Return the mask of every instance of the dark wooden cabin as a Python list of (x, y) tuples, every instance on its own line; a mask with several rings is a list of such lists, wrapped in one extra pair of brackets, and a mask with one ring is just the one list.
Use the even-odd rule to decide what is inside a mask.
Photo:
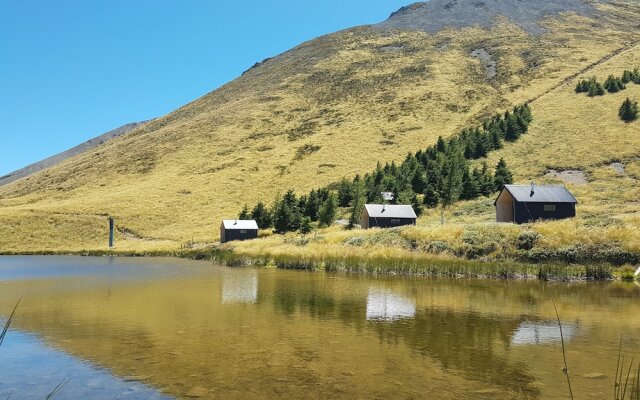
[(533, 185), (506, 185), (505, 186), (495, 202), (497, 222), (513, 223), (520, 224), (541, 220), (555, 220), (571, 218), (575, 217), (577, 201), (573, 195), (563, 186)]
[(220, 242), (224, 243), (232, 241), (241, 241), (254, 239), (258, 237), (258, 226), (255, 220), (223, 220), (220, 226)]
[(366, 204), (361, 216), (361, 228), (366, 229), (377, 227), (384, 228), (389, 228), (416, 224), (417, 216), (411, 205), (393, 205), (371, 204)]

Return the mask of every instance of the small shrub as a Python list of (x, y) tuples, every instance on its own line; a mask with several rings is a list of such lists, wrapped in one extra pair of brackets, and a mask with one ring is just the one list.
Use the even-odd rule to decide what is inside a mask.
[(520, 233), (517, 239), (516, 248), (519, 250), (529, 250), (533, 249), (539, 240), (541, 235), (536, 232), (532, 231), (524, 231)]
[(465, 231), (462, 237), (462, 241), (466, 244), (474, 245), (480, 243), (481, 239), (479, 233), (475, 231)]
[(490, 254), (497, 250), (497, 247), (495, 243), (482, 243), (484, 244), (473, 245), (467, 244), (459, 248), (458, 251), (459, 255), (466, 257), (467, 259), (474, 260), (479, 258)]
[(531, 249), (527, 254), (528, 261), (536, 263), (543, 263), (551, 261), (557, 257), (555, 251), (550, 249)]
[(569, 246), (571, 247), (567, 247), (559, 249), (556, 254), (556, 257), (560, 260), (567, 263), (573, 263), (577, 262), (578, 256), (578, 252), (575, 246)]
[(296, 150), (296, 154), (295, 159), (298, 160), (302, 159), (304, 156), (312, 154), (319, 151), (321, 148), (320, 146), (309, 144), (304, 144), (306, 145), (300, 147)]
[(446, 242), (438, 241), (433, 241), (428, 244), (426, 248), (426, 251), (430, 253), (436, 254), (440, 254), (446, 252), (450, 250), (450, 246)]
[(586, 265), (586, 276), (588, 279), (601, 280), (608, 280), (614, 278), (609, 267), (605, 265)]
[(622, 267), (617, 271), (617, 274), (622, 280), (627, 281), (633, 281), (637, 278), (636, 277), (635, 275), (636, 269), (630, 265), (626, 265)]
[(357, 236), (353, 237), (351, 237), (347, 239), (344, 243), (349, 246), (358, 247), (360, 247), (364, 245), (365, 243), (365, 238)]
[(626, 250), (622, 249), (618, 247), (610, 247), (605, 249), (601, 252), (601, 256), (603, 260), (608, 262), (614, 265), (619, 266), (626, 264), (633, 264), (639, 262), (639, 256)]

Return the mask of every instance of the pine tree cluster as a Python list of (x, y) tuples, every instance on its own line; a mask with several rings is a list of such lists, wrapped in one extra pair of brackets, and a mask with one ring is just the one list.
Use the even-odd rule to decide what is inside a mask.
[(275, 233), (285, 233), (299, 230), (303, 233), (309, 233), (312, 221), (322, 226), (328, 226), (334, 222), (338, 209), (338, 196), (327, 188), (322, 188), (317, 190), (313, 190), (307, 195), (297, 196), (294, 191), (290, 189), (282, 197), (278, 197), (270, 209), (261, 201), (250, 211), (246, 204), (237, 218), (241, 219), (254, 219), (261, 229), (273, 228)]
[(575, 89), (576, 93), (587, 93), (591, 97), (606, 95), (606, 91), (601, 83), (599, 83), (595, 77), (588, 80), (581, 80), (577, 85)]
[(501, 190), (504, 184), (513, 183), (513, 177), (504, 160), (500, 160), (494, 171), (490, 170), (486, 162), (472, 168), (470, 161), (483, 158), (491, 151), (502, 148), (504, 141), (514, 141), (527, 132), (532, 116), (530, 106), (523, 105), (487, 120), (481, 127), (465, 130), (453, 137), (446, 139), (439, 137), (435, 145), (407, 156), (400, 166), (394, 162), (383, 165), (379, 163), (374, 171), (363, 176), (358, 175), (352, 180), (342, 179), (335, 190), (320, 188), (298, 198), (291, 189), (269, 209), (262, 203), (258, 203), (250, 214), (247, 205), (240, 215), (254, 218), (262, 229), (273, 227), (277, 234), (301, 229), (304, 218), (323, 226), (332, 225), (340, 207), (350, 209), (349, 228), (358, 224), (364, 203), (384, 203), (382, 192), (393, 192), (392, 204), (410, 204), (419, 216), (425, 207), (432, 208), (439, 206), (445, 208), (459, 200), (469, 200)]
[(585, 79), (578, 82), (575, 89), (575, 93), (587, 93), (591, 97), (606, 95), (606, 92), (613, 93), (626, 89), (626, 84), (633, 82), (633, 83), (640, 84), (640, 68), (635, 68), (633, 71), (629, 70), (624, 71), (621, 77), (618, 77), (611, 75), (607, 78), (603, 84), (602, 84), (594, 77), (587, 80)]
[(628, 83), (632, 82), (636, 84), (640, 84), (640, 68), (636, 67), (633, 71), (627, 70), (624, 71), (621, 79), (624, 84), (628, 84)]
[(612, 76), (611, 74), (605, 81), (604, 85), (602, 86), (610, 93), (615, 93), (619, 91), (624, 90), (626, 89), (626, 85), (622, 82), (622, 78)]

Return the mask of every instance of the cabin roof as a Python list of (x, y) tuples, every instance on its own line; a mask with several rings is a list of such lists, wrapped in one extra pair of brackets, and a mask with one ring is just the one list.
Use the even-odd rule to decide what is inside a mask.
[(373, 218), (409, 218), (416, 219), (417, 217), (416, 213), (410, 205), (393, 205), (371, 204), (366, 204), (365, 208), (369, 216)]
[(555, 203), (571, 203), (576, 204), (577, 202), (576, 198), (563, 186), (543, 185), (533, 185), (533, 195), (531, 185), (505, 185), (504, 190), (507, 190), (517, 202), (530, 202)]
[(254, 230), (252, 229), (258, 230), (259, 228), (255, 220), (223, 220), (223, 224), (225, 229), (234, 230)]

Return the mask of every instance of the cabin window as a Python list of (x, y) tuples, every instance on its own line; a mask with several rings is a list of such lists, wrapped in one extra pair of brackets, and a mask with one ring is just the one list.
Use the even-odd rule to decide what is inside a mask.
[(391, 219), (391, 224), (399, 224), (401, 222), (400, 219)]
[(556, 210), (556, 205), (552, 204), (548, 204), (544, 205), (544, 211), (547, 212), (555, 212)]
[(246, 234), (247, 232), (247, 230), (240, 230), (241, 235), (242, 234)]

